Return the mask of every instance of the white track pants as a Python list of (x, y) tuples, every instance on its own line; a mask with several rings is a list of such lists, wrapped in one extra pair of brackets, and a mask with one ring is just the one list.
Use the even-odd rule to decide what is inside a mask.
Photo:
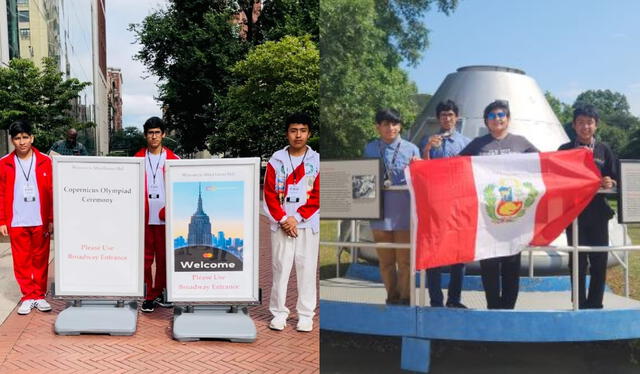
[(298, 297), (296, 307), (299, 318), (313, 318), (317, 297), (317, 269), (319, 245), (319, 232), (314, 234), (311, 228), (298, 229), (298, 238), (290, 238), (281, 229), (271, 232), (272, 254), (272, 272), (273, 280), (270, 297), (269, 310), (274, 317), (287, 318), (289, 314), (289, 310), (286, 305), (287, 286), (292, 266), (295, 261)]

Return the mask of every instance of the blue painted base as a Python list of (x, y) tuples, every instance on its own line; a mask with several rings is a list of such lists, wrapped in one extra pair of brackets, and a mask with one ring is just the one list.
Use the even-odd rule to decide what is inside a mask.
[[(568, 275), (562, 276), (544, 276), (531, 278), (523, 276), (520, 280), (520, 292), (534, 291), (538, 292), (557, 291), (567, 291), (571, 289), (571, 281)], [(365, 280), (378, 283), (382, 283), (378, 266), (362, 264), (357, 263), (355, 264), (350, 264), (345, 276), (347, 278)], [(463, 283), (463, 290), (474, 291), (483, 291), (481, 277), (476, 275), (465, 275)], [(441, 276), (442, 282), (442, 288), (447, 288), (449, 284), (449, 274), (444, 272)], [(416, 274), (416, 285), (419, 285), (419, 274)], [(590, 276), (587, 276), (587, 288), (588, 288)], [(610, 292), (608, 285), (605, 291)]]
[(431, 347), (430, 340), (407, 337), (402, 337), (401, 369), (426, 373), (429, 371), (430, 361), (430, 353)]
[(320, 325), (322, 329), (363, 334), (413, 337), (427, 339), (435, 339), (506, 342), (568, 342), (631, 339), (640, 338), (640, 309), (553, 311), (481, 310), (441, 308), (425, 308), (402, 306), (393, 306), (320, 300), (322, 315)]

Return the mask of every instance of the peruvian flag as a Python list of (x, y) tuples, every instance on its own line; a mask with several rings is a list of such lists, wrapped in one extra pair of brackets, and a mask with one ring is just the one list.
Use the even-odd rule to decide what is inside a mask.
[(592, 152), (583, 148), (565, 151), (481, 156), (465, 156), (412, 162), (405, 172), (411, 193), (415, 229), (413, 234), (416, 246), (416, 269), (420, 270), (447, 265), (516, 254), (528, 245), (545, 246), (552, 242), (583, 210), (599, 189), (601, 176), (594, 162)]

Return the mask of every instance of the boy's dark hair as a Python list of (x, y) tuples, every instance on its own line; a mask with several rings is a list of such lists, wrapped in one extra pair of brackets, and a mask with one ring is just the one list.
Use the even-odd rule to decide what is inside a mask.
[(307, 125), (310, 132), (313, 124), (311, 118), (308, 114), (301, 112), (297, 112), (290, 115), (286, 118), (286, 129), (287, 133), (291, 124), (300, 124)]
[(402, 124), (402, 119), (400, 113), (396, 110), (392, 108), (384, 108), (379, 110), (376, 114), (375, 119), (376, 124), (381, 124), (384, 120), (392, 123), (398, 123)]
[(436, 117), (439, 117), (440, 113), (446, 111), (453, 111), (457, 117), (459, 115), (459, 111), (458, 107), (454, 101), (450, 100), (446, 100), (446, 101), (438, 103), (438, 104), (436, 108)]
[(154, 116), (146, 120), (143, 126), (143, 131), (146, 136), (147, 133), (150, 129), (159, 128), (164, 134), (166, 130), (166, 126), (164, 122), (161, 118)]
[(10, 125), (9, 130), (10, 135), (12, 138), (16, 136), (21, 133), (26, 133), (31, 136), (32, 134), (32, 127), (31, 123), (27, 120), (17, 120)]
[(509, 105), (508, 101), (504, 100), (495, 100), (487, 106), (484, 110), (483, 118), (486, 126), (488, 114), (497, 109), (503, 109), (507, 116), (507, 118), (510, 118), (510, 112)]
[(576, 107), (573, 113), (573, 122), (575, 122), (578, 116), (584, 116), (594, 118), (597, 125), (599, 119), (599, 114), (597, 108), (596, 108), (592, 105), (588, 104), (584, 104)]

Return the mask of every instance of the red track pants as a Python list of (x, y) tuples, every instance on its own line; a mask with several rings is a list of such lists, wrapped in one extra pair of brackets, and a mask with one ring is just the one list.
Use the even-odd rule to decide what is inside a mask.
[[(163, 289), (166, 288), (166, 264), (165, 225), (145, 225), (145, 232), (144, 265), (144, 279), (146, 286), (146, 295), (145, 300), (153, 300), (162, 294)], [(152, 266), (155, 257), (155, 283), (152, 274)]]
[(23, 295), (21, 301), (29, 299), (44, 299), (47, 288), (48, 270), (50, 243), (50, 237), (47, 229), (42, 225), (33, 227), (13, 227), (9, 229), (9, 233), (12, 253), (15, 277)]

